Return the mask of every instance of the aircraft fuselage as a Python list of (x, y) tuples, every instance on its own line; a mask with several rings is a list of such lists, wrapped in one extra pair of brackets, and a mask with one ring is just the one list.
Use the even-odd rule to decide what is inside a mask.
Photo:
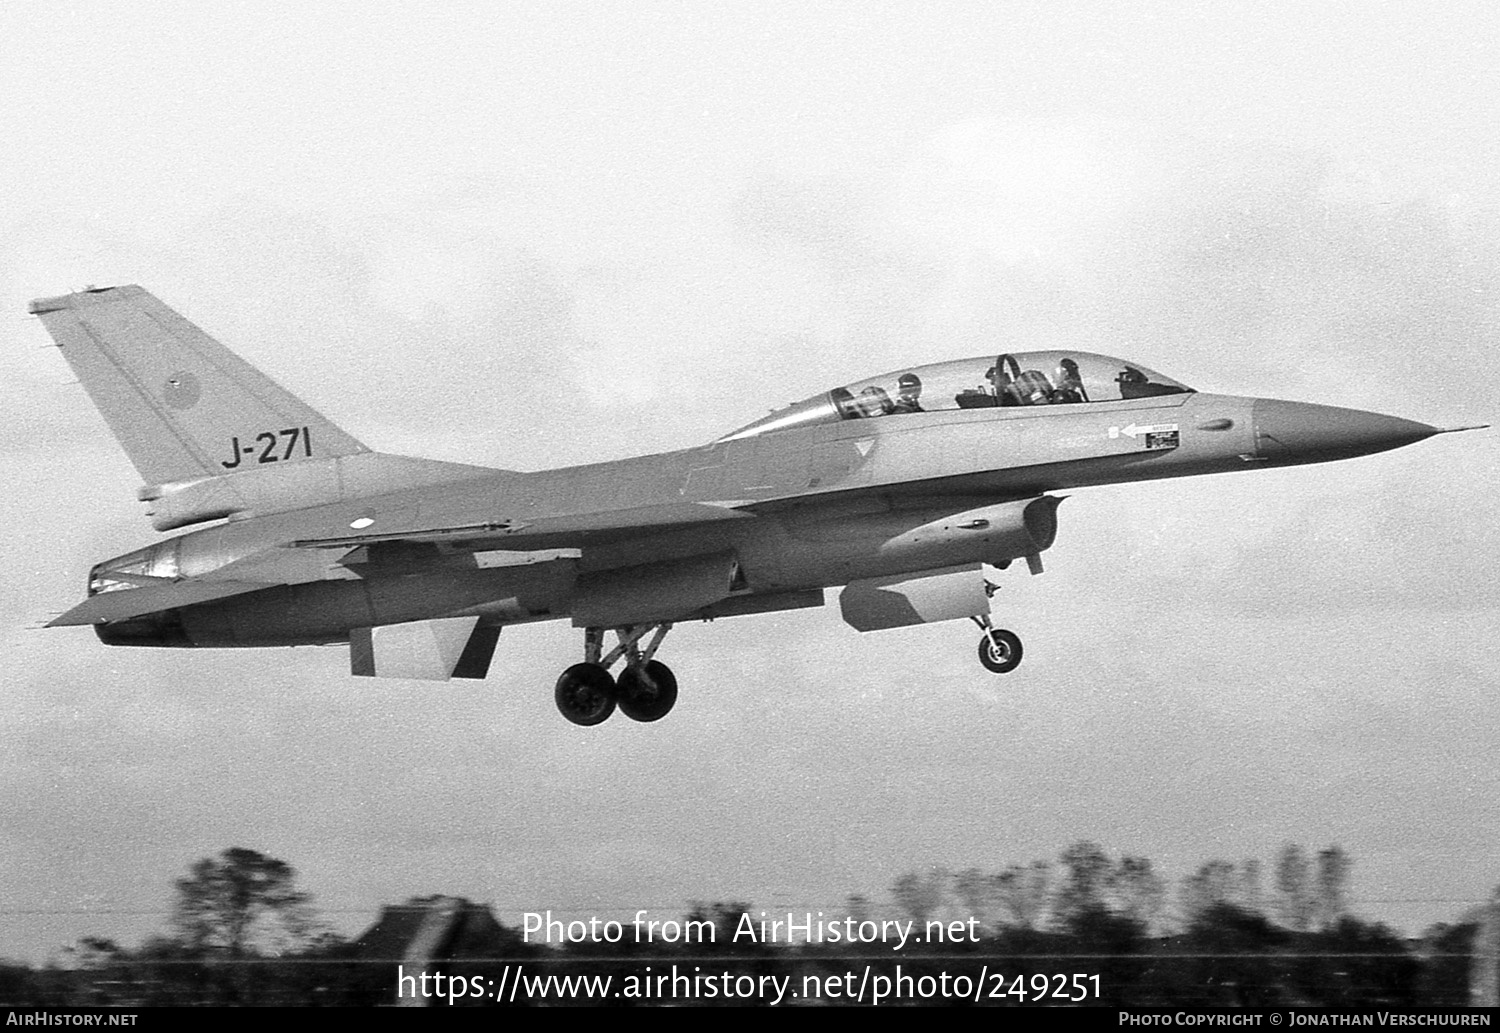
[[(581, 580), (723, 553), (743, 583), (729, 599), (704, 603), (704, 617), (755, 611), (757, 597), (778, 605), (816, 605), (808, 593), (852, 581), (980, 562), (1003, 565), (1051, 546), (1053, 506), (1026, 523), (1025, 508), (1047, 492), (1121, 482), (1256, 469), (1378, 451), (1427, 436), (1433, 428), (1376, 414), (1239, 397), (1194, 393), (1086, 405), (955, 410), (796, 428), (659, 455), (525, 474), (506, 473), (458, 482), (439, 492), (415, 489), (349, 499), (194, 531), (151, 547), (158, 576), (200, 579), (240, 563), (254, 579), (274, 575), (290, 583), (130, 621), (96, 625), (102, 639), (117, 645), (254, 646), (345, 641), (350, 629), (470, 614), (502, 625), (572, 616)], [(373, 542), (370, 546), (287, 548), (285, 542), (357, 537), (350, 528), (393, 538), (431, 528), (486, 525), (521, 529), (574, 512), (649, 510), (686, 501), (720, 509), (759, 507), (754, 517), (659, 527), (599, 542), (581, 553), (531, 538), (525, 552), (509, 552), (501, 529), (492, 550), (450, 552), (440, 543)], [(1284, 445), (1287, 411), (1308, 428), (1320, 422), (1325, 432)], [(630, 620), (667, 619), (647, 609)]]

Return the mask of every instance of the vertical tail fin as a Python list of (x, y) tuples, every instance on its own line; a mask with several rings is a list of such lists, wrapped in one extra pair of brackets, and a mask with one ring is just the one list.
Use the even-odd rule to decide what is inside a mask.
[(286, 463), (366, 453), (368, 448), (137, 285), (91, 290), (32, 302), (29, 312), (38, 315), (147, 485), (164, 486)]

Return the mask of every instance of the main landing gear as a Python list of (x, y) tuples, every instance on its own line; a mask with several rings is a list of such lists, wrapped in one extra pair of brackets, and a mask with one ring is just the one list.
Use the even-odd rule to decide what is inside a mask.
[[(655, 625), (649, 643), (642, 649), (639, 642), (653, 629), (653, 625), (636, 625), (615, 629), (619, 644), (607, 654), (603, 653), (604, 628), (586, 628), (585, 633), (585, 662), (568, 667), (558, 679), (555, 690), (555, 702), (564, 717), (576, 724), (587, 726), (599, 724), (609, 718), (616, 708), (633, 720), (646, 723), (659, 720), (672, 710), (678, 694), (675, 676), (667, 666), (652, 658), (672, 624), (668, 622)], [(610, 675), (609, 668), (623, 656), (627, 663), (617, 678)]]
[(996, 674), (1005, 674), (1013, 670), (1020, 664), (1023, 654), (1022, 644), (1018, 636), (1009, 630), (993, 628), (987, 616), (976, 616), (972, 618), (985, 634), (978, 645), (978, 654), (981, 664), (988, 670)]

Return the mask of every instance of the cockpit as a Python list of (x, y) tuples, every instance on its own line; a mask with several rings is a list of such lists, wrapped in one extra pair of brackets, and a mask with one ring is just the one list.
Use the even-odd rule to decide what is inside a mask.
[(1097, 354), (1063, 351), (1005, 353), (993, 358), (974, 358), (908, 368), (838, 387), (774, 412), (720, 439), (734, 440), (812, 424), (950, 410), (1001, 407), (1069, 405), (1140, 399), (1156, 396), (1191, 393), (1193, 389), (1139, 365)]

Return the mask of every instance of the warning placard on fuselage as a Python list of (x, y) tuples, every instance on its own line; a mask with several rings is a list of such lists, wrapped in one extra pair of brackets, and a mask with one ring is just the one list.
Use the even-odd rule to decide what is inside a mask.
[(1179, 425), (1175, 423), (1168, 424), (1146, 425), (1131, 424), (1125, 427), (1114, 426), (1109, 428), (1109, 438), (1117, 439), (1123, 436), (1142, 442), (1146, 450), (1163, 450), (1176, 448), (1179, 444)]

